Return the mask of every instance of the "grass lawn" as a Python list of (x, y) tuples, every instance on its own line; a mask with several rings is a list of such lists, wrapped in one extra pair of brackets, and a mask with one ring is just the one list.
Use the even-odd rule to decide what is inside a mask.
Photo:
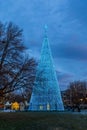
[(9, 113), (0, 113), (0, 130), (87, 130), (87, 115), (76, 114), (68, 113), (52, 112), (13, 112)]

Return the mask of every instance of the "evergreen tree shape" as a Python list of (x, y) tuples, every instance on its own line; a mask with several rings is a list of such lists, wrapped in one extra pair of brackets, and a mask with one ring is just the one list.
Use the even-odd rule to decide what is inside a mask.
[(45, 111), (54, 110), (63, 111), (64, 109), (63, 103), (62, 101), (61, 94), (57, 78), (55, 69), (54, 69), (52, 57), (51, 51), (49, 43), (49, 40), (47, 36), (47, 26), (45, 26), (45, 32), (42, 48), (41, 52), (41, 56), (40, 61), (38, 65), (36, 74), (35, 85), (34, 85), (30, 101), (29, 110), (34, 111), (38, 111), (42, 110)]

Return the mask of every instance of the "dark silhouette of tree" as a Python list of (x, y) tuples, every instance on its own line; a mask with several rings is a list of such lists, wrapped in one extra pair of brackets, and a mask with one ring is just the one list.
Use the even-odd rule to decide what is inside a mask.
[(27, 56), (24, 55), (26, 48), (24, 45), (23, 35), (23, 31), (17, 26), (12, 23), (11, 22), (7, 24), (2, 24), (0, 21), (0, 96), (4, 96), (4, 94), (11, 92), (12, 92), (21, 88), (24, 90), (27, 88), (33, 89), (32, 88), (34, 82), (36, 66), (36, 62), (35, 62), (34, 58), (29, 58), (31, 57)]
[(67, 102), (66, 103), (67, 106), (69, 102), (70, 105), (76, 105), (74, 104), (78, 105), (82, 103), (84, 104), (87, 103), (87, 83), (84, 81), (74, 81), (76, 82), (71, 82), (69, 85), (68, 89), (64, 92), (66, 99), (66, 101), (69, 101)]

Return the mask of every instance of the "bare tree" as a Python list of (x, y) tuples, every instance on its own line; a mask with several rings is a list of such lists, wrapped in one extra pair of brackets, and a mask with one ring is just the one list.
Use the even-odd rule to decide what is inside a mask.
[(70, 105), (77, 104), (85, 103), (83, 104), (87, 103), (87, 83), (84, 81), (74, 81), (76, 82), (71, 82), (69, 85), (68, 89), (64, 92), (66, 99), (66, 101), (68, 101), (66, 104), (69, 105), (67, 103), (72, 104)]
[(32, 86), (34, 82), (36, 66), (36, 63), (34, 59), (29, 57), (26, 57), (25, 59), (24, 55), (25, 49), (26, 49), (23, 43), (24, 43), (23, 38), (23, 34), (21, 29), (17, 26), (12, 23), (6, 24), (4, 24), (0, 23), (0, 96), (4, 96), (4, 94), (14, 91), (21, 88), (32, 88)]

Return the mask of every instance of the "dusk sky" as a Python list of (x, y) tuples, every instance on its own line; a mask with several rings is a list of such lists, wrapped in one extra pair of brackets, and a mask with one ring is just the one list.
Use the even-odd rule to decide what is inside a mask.
[(54, 63), (58, 76), (59, 84), (62, 90), (66, 89), (69, 82), (76, 80), (86, 80), (87, 82), (87, 0), (16, 0), (18, 1), (12, 0), (0, 0), (0, 21), (5, 22), (3, 23), (11, 21), (18, 25), (18, 26), (24, 30), (24, 33), (25, 45), (29, 48), (28, 51), (33, 56), (38, 59), (40, 57), (41, 47), (43, 39), (44, 33), (44, 25), (47, 24), (48, 26), (48, 35), (51, 48), (53, 56)]

